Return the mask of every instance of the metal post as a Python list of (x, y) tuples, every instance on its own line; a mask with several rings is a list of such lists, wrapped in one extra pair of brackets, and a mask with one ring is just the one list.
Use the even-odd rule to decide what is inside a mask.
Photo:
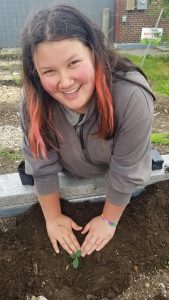
[(102, 30), (105, 36), (106, 38), (107, 36), (107, 35), (109, 32), (110, 14), (110, 10), (109, 8), (105, 8), (103, 9), (102, 20)]
[[(150, 47), (152, 40), (152, 38), (149, 42), (144, 55), (141, 65), (142, 68), (144, 63), (146, 57), (148, 53), (148, 51)], [(161, 11), (155, 26), (154, 31), (155, 32), (156, 29), (160, 21), (161, 17), (163, 13), (163, 9), (161, 9)], [(154, 33), (153, 32), (153, 34), (154, 37)]]

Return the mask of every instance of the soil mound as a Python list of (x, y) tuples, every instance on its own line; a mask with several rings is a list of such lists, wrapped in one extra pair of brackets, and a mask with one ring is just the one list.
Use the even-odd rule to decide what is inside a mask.
[[(24, 214), (15, 218), (1, 219), (0, 228), (0, 268), (1, 272), (0, 291), (0, 300), (22, 300), (31, 299), (31, 295), (43, 295), (49, 300), (57, 300), (115, 299), (136, 282), (140, 275), (148, 276), (157, 273), (160, 269), (166, 272), (169, 265), (169, 185), (167, 180), (148, 187), (139, 197), (132, 199), (125, 211), (121, 219), (114, 237), (110, 243), (101, 251), (80, 259), (80, 265), (78, 269), (73, 269), (69, 255), (62, 249), (59, 255), (55, 254), (46, 233), (44, 218), (38, 205), (34, 206)], [(92, 203), (88, 202), (72, 204), (66, 201), (62, 200), (62, 209), (64, 213), (71, 217), (78, 223), (83, 226), (93, 217), (101, 213), (103, 205), (103, 203)], [(128, 299), (148, 299), (144, 297), (140, 298), (136, 296)], [(77, 237), (82, 243), (82, 236), (78, 233)], [(157, 299), (159, 291), (154, 297), (150, 299)]]

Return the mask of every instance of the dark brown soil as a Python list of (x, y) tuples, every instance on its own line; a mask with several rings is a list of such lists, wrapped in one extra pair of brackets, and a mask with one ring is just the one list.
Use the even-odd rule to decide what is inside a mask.
[[(138, 197), (133, 199), (125, 211), (121, 219), (114, 237), (104, 249), (91, 255), (81, 259), (79, 269), (73, 269), (69, 255), (62, 248), (60, 254), (55, 254), (46, 233), (44, 220), (40, 209), (38, 205), (33, 206), (27, 213), (15, 218), (1, 220), (0, 227), (0, 268), (1, 272), (0, 289), (0, 300), (22, 300), (31, 299), (32, 295), (43, 295), (49, 300), (81, 300), (90, 299), (103, 300), (115, 299), (125, 291), (129, 287), (135, 284), (135, 280), (139, 278), (141, 274), (148, 276), (155, 274), (160, 270), (168, 273), (169, 255), (169, 185), (167, 181), (150, 186)], [(72, 204), (62, 200), (62, 205), (64, 213), (70, 216), (77, 222), (83, 226), (93, 217), (101, 213), (103, 203), (88, 203), (90, 202)], [(144, 291), (141, 298), (135, 296), (127, 299), (131, 299), (135, 300), (140, 299), (169, 299), (158, 289), (154, 296), (149, 298), (144, 297)], [(82, 242), (81, 234), (78, 234), (78, 239)]]

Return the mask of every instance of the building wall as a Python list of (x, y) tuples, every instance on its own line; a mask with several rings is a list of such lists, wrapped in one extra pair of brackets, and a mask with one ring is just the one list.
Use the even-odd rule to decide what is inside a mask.
[[(148, 9), (143, 11), (135, 9), (127, 12), (126, 8), (127, 0), (116, 0), (116, 18), (115, 37), (114, 41), (117, 43), (136, 43), (140, 42), (141, 34), (142, 27), (155, 27), (157, 20), (161, 10), (159, 6), (160, 2), (159, 0), (155, 1), (154, 1), (150, 4), (148, 0)], [(168, 19), (163, 17), (160, 21), (158, 27), (163, 28), (163, 34), (168, 35), (169, 35), (169, 16)], [(122, 16), (126, 16), (126, 22), (122, 23)]]
[(4, 0), (0, 0), (0, 48), (9, 47), (18, 47), (20, 44), (20, 38), (22, 29), (24, 22), (28, 15), (36, 9), (55, 4), (67, 4), (75, 7), (79, 9), (84, 13), (97, 24), (101, 27), (102, 21), (102, 14), (103, 8), (110, 8), (110, 25), (109, 23), (110, 29), (114, 24), (114, 12), (115, 0), (64, 0), (66, 1), (60, 0)]

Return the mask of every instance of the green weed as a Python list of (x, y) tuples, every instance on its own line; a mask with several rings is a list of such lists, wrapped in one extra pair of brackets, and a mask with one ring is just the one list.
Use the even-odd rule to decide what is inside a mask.
[(19, 73), (17, 74), (18, 73), (14, 74), (13, 72), (12, 76), (12, 80), (15, 84), (17, 86), (21, 86), (21, 77)]
[(165, 133), (152, 133), (151, 138), (151, 142), (155, 144), (169, 145), (169, 135)]
[(0, 150), (0, 157), (3, 158), (12, 160), (16, 161), (14, 160), (19, 160), (23, 157), (22, 156), (20, 153), (13, 150)]

